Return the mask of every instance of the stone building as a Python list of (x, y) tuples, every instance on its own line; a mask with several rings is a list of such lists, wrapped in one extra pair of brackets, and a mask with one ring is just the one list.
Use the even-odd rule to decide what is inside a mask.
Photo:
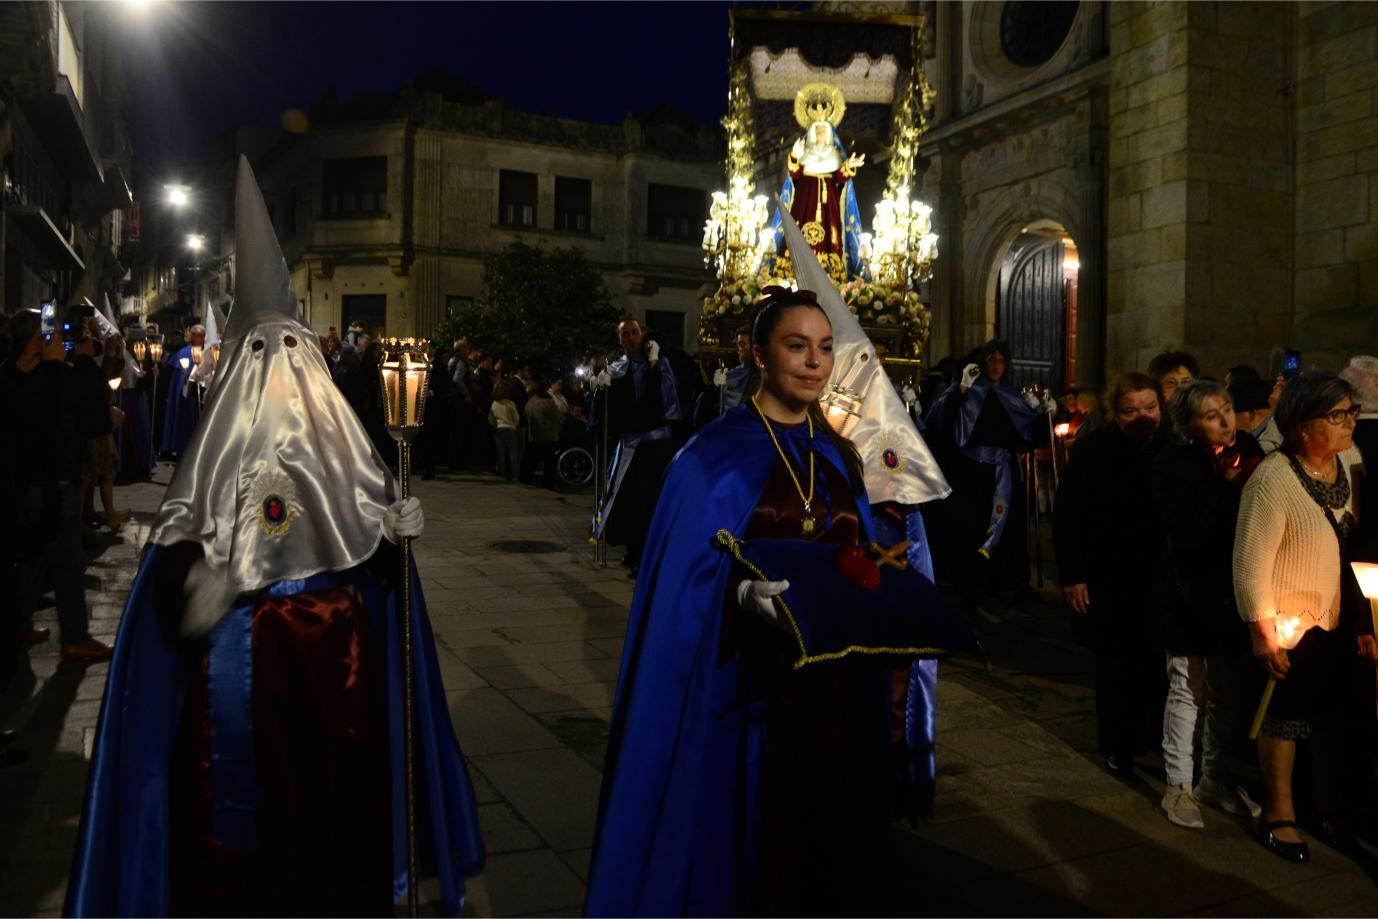
[[(1283, 346), (1302, 350), (1304, 366), (1339, 368), (1353, 352), (1378, 350), (1378, 4), (1358, 2), (1047, 2), (956, 2), (821, 4), (811, 13), (736, 13), (740, 56), (766, 49), (778, 60), (791, 52), (802, 61), (797, 80), (837, 78), (850, 52), (877, 68), (896, 56), (893, 31), (925, 23), (924, 67), (937, 95), (920, 150), (918, 197), (934, 207), (941, 254), (927, 294), (934, 311), (929, 360), (960, 355), (995, 334), (1012, 342), (1018, 379), (1099, 385), (1121, 370), (1138, 369), (1168, 345), (1190, 349), (1216, 376), (1238, 362), (1276, 371)], [(843, 123), (841, 135), (883, 169), (875, 125)], [(759, 131), (764, 176), (773, 175), (774, 133)]]
[[(693, 346), (704, 284), (710, 279), (699, 247), (709, 191), (721, 184), (720, 133), (673, 111), (654, 111), (612, 126), (522, 112), (442, 75), (428, 75), (396, 94), (341, 101), (326, 98), (299, 127), (253, 161), (288, 261), (294, 290), (309, 323), (323, 333), (332, 325), (343, 331), (354, 319), (391, 335), (428, 335), (451, 307), (481, 297), (483, 259), (511, 242), (581, 250), (605, 278), (615, 308), (646, 321), (665, 340)], [(205, 263), (222, 271), (202, 271), (200, 303), (229, 291), (229, 206), (225, 206), (219, 234), (210, 235)], [(225, 156), (204, 183), (229, 198), (233, 172)]]
[(49, 2), (0, 3), (0, 202), (0, 313), (10, 313), (54, 298), (60, 307), (88, 300), (98, 306), (103, 293), (117, 305), (121, 280), (131, 257), (128, 220), (132, 199), (129, 188), (130, 154), (124, 81), (112, 16), (119, 14), (114, 5)]

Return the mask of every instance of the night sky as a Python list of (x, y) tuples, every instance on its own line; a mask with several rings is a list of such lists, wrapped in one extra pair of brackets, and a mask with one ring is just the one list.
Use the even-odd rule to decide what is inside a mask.
[(242, 124), (277, 125), (284, 109), (308, 109), (330, 87), (343, 99), (362, 90), (390, 91), (429, 68), (440, 67), (523, 109), (591, 121), (620, 122), (625, 115), (667, 101), (712, 124), (722, 116), (726, 105), (729, 3), (600, 3), (162, 2), (126, 19), (125, 66), (131, 104), (132, 138), (139, 171), (152, 181), (167, 179), (205, 154), (207, 141)]

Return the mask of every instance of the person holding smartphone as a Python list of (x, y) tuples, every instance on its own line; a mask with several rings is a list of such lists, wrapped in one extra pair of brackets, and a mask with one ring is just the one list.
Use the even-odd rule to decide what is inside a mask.
[(48, 640), (49, 629), (36, 627), (34, 618), (45, 574), (51, 572), (55, 590), (62, 659), (88, 663), (109, 659), (113, 649), (91, 636), (83, 583), (85, 561), (81, 545), (81, 468), (86, 439), (111, 432), (111, 415), (104, 404), (84, 398), (77, 373), (67, 362), (64, 338), (56, 333), (55, 319), (45, 323), (42, 313), (28, 309), (12, 320), (12, 355), (0, 374), (0, 411), (4, 412), (3, 428), (11, 435), (0, 449), (7, 450), (6, 467), (13, 473), (15, 531), (18, 535), (15, 565), (16, 614), (21, 642), (32, 644)]

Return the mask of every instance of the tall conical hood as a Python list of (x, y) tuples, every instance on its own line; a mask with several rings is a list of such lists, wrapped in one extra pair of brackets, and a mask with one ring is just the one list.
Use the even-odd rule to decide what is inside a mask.
[(101, 308), (96, 314), (97, 323), (101, 328), (101, 335), (103, 339), (120, 334), (119, 326), (113, 314), (108, 297), (104, 292), (102, 298)]
[(255, 325), (271, 319), (286, 319), (298, 321), (300, 316), (297, 301), (290, 287), (290, 277), (261, 192), (247, 158), (241, 156), (239, 161), (235, 205), (235, 303), (223, 333), (226, 340), (234, 339)]
[(858, 393), (862, 399), (861, 418), (850, 437), (862, 457), (867, 495), (872, 504), (890, 501), (909, 506), (947, 497), (951, 489), (884, 371), (875, 348), (810, 247), (789, 212), (776, 201), (799, 287), (815, 292), (833, 327), (835, 364), (829, 385), (842, 384)]
[[(323, 571), (342, 571), (367, 561), (379, 546), (382, 516), (393, 498), (393, 480), (358, 417), (333, 380), (315, 333), (300, 321), (283, 259), (249, 165), (241, 158), (237, 196), (236, 299), (223, 332), (225, 338), (204, 409), (164, 497), (149, 540), (163, 546), (185, 541), (200, 543), (205, 560), (234, 594), (257, 590), (277, 581), (301, 579)], [(206, 317), (208, 340), (219, 319), (211, 308)]]
[(204, 345), (208, 348), (222, 342), (221, 331), (222, 326), (215, 307), (208, 302), (206, 312), (204, 326), (205, 330)]

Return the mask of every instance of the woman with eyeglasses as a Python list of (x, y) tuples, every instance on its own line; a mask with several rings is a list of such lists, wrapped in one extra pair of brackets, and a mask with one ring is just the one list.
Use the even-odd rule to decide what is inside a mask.
[(1254, 656), (1277, 682), (1258, 737), (1258, 753), (1264, 781), (1264, 804), (1258, 836), (1265, 848), (1296, 864), (1310, 861), (1309, 849), (1298, 830), (1291, 789), (1297, 740), (1309, 739), (1313, 764), (1314, 833), (1328, 844), (1341, 849), (1352, 846), (1352, 837), (1340, 822), (1336, 799), (1339, 740), (1337, 726), (1346, 714), (1346, 678), (1357, 656), (1378, 664), (1372, 622), (1349, 567), (1351, 541), (1356, 530), (1356, 486), (1363, 467), (1352, 437), (1359, 412), (1349, 383), (1329, 373), (1306, 372), (1291, 380), (1281, 394), (1276, 415), (1284, 446), (1261, 463), (1243, 491), (1233, 554), (1234, 588), (1240, 615), (1249, 625)]

